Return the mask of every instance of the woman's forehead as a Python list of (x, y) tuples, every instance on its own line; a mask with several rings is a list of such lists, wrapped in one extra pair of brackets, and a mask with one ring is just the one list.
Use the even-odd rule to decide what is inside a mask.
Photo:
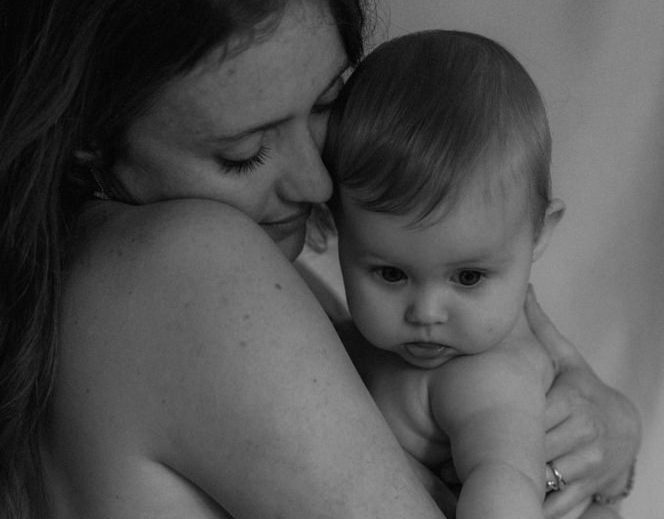
[(212, 53), (193, 71), (167, 85), (151, 111), (161, 119), (160, 124), (177, 125), (195, 135), (224, 138), (240, 134), (249, 129), (291, 117), (308, 110), (335, 77), (345, 69), (347, 60), (341, 39), (326, 2), (310, 1), (290, 1), (274, 30), (250, 44), (242, 51), (223, 58), (220, 50)]

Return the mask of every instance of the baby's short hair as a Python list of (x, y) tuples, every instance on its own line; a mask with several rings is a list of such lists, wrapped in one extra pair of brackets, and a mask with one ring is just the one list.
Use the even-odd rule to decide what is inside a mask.
[[(382, 44), (359, 65), (342, 91), (331, 115), (323, 157), (337, 185), (349, 190), (353, 199), (367, 210), (397, 214), (415, 214), (415, 224), (424, 220), (444, 203), (449, 207), (459, 198), (460, 191), (482, 170), (508, 177), (529, 190), (530, 209), (536, 225), (540, 224), (550, 198), (550, 171), (551, 139), (544, 105), (538, 89), (522, 65), (502, 46), (484, 36), (456, 31), (432, 30), (405, 35)], [(494, 178), (503, 186), (506, 178)], [(335, 211), (335, 197), (330, 204)]]

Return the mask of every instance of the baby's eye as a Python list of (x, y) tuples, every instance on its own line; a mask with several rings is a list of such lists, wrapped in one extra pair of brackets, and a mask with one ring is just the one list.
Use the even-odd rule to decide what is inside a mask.
[(484, 279), (485, 275), (483, 272), (475, 270), (461, 270), (453, 276), (452, 280), (460, 285), (464, 287), (473, 287), (480, 283)]
[(390, 284), (398, 283), (403, 281), (407, 279), (406, 274), (401, 270), (395, 267), (387, 266), (375, 268), (375, 272), (379, 275), (382, 280)]

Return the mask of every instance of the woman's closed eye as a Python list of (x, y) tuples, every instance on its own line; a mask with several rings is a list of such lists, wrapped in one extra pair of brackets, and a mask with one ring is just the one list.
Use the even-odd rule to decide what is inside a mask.
[(482, 282), (486, 278), (486, 274), (482, 271), (470, 269), (463, 269), (455, 273), (451, 278), (453, 282), (465, 288), (471, 288), (476, 286)]
[(242, 174), (249, 173), (258, 167), (264, 164), (269, 154), (269, 147), (262, 145), (254, 155), (241, 159), (229, 158), (221, 155), (217, 155), (216, 159), (223, 169), (232, 173)]

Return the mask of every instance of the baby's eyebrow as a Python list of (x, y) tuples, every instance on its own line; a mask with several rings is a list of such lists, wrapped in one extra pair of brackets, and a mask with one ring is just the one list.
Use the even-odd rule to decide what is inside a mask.
[(394, 258), (388, 257), (368, 251), (359, 251), (356, 255), (356, 259), (361, 262), (366, 264), (373, 265), (388, 265), (398, 267), (400, 262), (394, 260)]
[(499, 269), (511, 263), (511, 258), (505, 257), (500, 258), (478, 258), (470, 260), (461, 264), (457, 268), (461, 268), (459, 269), (467, 268), (471, 269), (475, 268), (482, 269)]
[(512, 260), (513, 254), (509, 251), (486, 251), (471, 255), (448, 263), (447, 266), (455, 268), (471, 265), (480, 265), (484, 264), (489, 265), (502, 265), (508, 263)]

